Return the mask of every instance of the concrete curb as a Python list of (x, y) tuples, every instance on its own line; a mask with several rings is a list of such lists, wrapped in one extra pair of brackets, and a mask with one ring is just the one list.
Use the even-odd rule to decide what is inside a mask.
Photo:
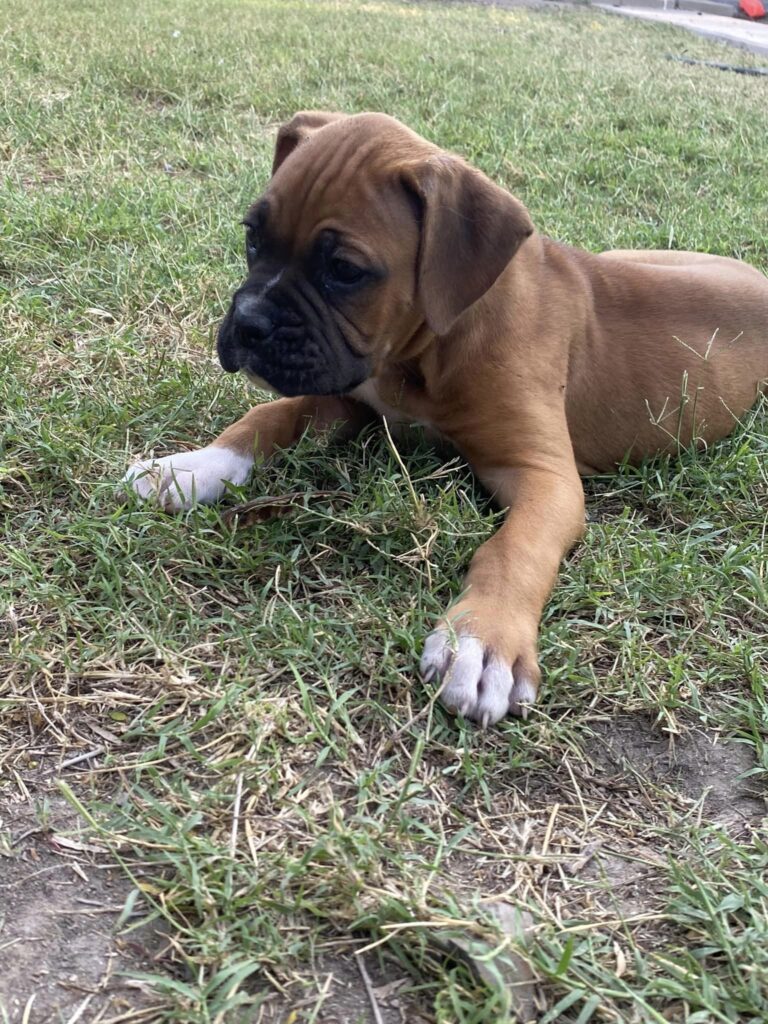
[[(646, 9), (666, 11), (678, 10), (717, 15), (725, 17), (734, 17), (738, 9), (736, 3), (722, 2), (718, 0), (613, 0), (612, 7), (628, 7), (632, 9)], [(610, 6), (606, 2), (603, 6)]]

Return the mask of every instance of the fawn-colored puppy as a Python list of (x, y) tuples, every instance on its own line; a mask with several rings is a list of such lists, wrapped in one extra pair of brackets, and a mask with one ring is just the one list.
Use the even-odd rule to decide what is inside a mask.
[(244, 483), (256, 455), (266, 456), (294, 442), (310, 424), (354, 433), (376, 413), (394, 421), (424, 423), (458, 448), (507, 513), (503, 527), (475, 553), (461, 598), (426, 639), (420, 671), (443, 679), (442, 702), (484, 725), (524, 711), (538, 690), (537, 635), (541, 613), (564, 555), (583, 531), (584, 501), (579, 475), (608, 471), (619, 462), (724, 437), (755, 401), (768, 375), (768, 279), (747, 264), (711, 255), (668, 251), (613, 251), (596, 255), (560, 244), (537, 233), (523, 204), (458, 157), (445, 152), (384, 114), (299, 113), (278, 133), (272, 180), (246, 217), (247, 278), (235, 293), (218, 335), (219, 358), (226, 371), (239, 371), (286, 397), (253, 408), (205, 448), (135, 465), (126, 477), (138, 493), (172, 510), (219, 499), (227, 483)]

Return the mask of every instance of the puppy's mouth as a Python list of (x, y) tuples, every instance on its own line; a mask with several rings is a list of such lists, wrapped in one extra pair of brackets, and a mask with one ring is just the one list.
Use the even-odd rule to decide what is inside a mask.
[(220, 326), (217, 339), (217, 351), (222, 368), (228, 372), (240, 371), (259, 386), (266, 386), (284, 396), (346, 394), (370, 377), (371, 369), (369, 358), (353, 350), (340, 333), (338, 338), (329, 339), (324, 332), (313, 326), (308, 327), (292, 312), (279, 311), (279, 319), (273, 310), (255, 313), (251, 312), (247, 321), (238, 312), (235, 299)]

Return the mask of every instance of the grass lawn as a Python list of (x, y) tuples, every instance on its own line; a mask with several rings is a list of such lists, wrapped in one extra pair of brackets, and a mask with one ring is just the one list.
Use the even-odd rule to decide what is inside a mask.
[[(768, 435), (761, 410), (716, 450), (587, 482), (588, 533), (565, 565), (542, 624), (542, 700), (527, 722), (509, 721), (486, 734), (446, 715), (414, 671), (425, 632), (459, 585), (470, 555), (499, 521), (462, 464), (435, 453), (415, 432), (398, 453), (380, 431), (343, 450), (305, 440), (228, 500), (302, 492), (289, 514), (237, 528), (214, 507), (172, 518), (122, 498), (115, 485), (132, 457), (205, 443), (261, 396), (220, 371), (213, 350), (214, 328), (243, 269), (241, 215), (266, 183), (276, 125), (299, 108), (383, 109), (472, 161), (523, 199), (541, 231), (584, 248), (679, 247), (741, 257), (768, 272), (768, 86), (764, 80), (671, 63), (667, 52), (733, 61), (733, 54), (687, 35), (586, 10), (540, 11), (345, 0), (6, 1), (0, 14), (0, 438), (0, 1021), (307, 1022), (398, 1023), (486, 1024), (507, 1020), (510, 1002), (531, 1020), (758, 1024), (768, 1019), (768, 848), (765, 825), (768, 641)], [(499, 902), (527, 912), (525, 934), (504, 935), (488, 907)], [(509, 949), (521, 955), (532, 980), (509, 989)]]

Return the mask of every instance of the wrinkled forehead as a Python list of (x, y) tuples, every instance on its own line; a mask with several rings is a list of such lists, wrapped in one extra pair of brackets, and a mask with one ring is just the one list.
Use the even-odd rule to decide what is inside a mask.
[(297, 255), (310, 248), (322, 232), (334, 231), (342, 241), (365, 249), (372, 248), (382, 257), (396, 245), (400, 248), (413, 236), (414, 243), (418, 243), (418, 227), (398, 172), (408, 158), (408, 150), (393, 139), (362, 138), (323, 130), (296, 149), (275, 174), (263, 196), (251, 208), (246, 220), (288, 255)]

